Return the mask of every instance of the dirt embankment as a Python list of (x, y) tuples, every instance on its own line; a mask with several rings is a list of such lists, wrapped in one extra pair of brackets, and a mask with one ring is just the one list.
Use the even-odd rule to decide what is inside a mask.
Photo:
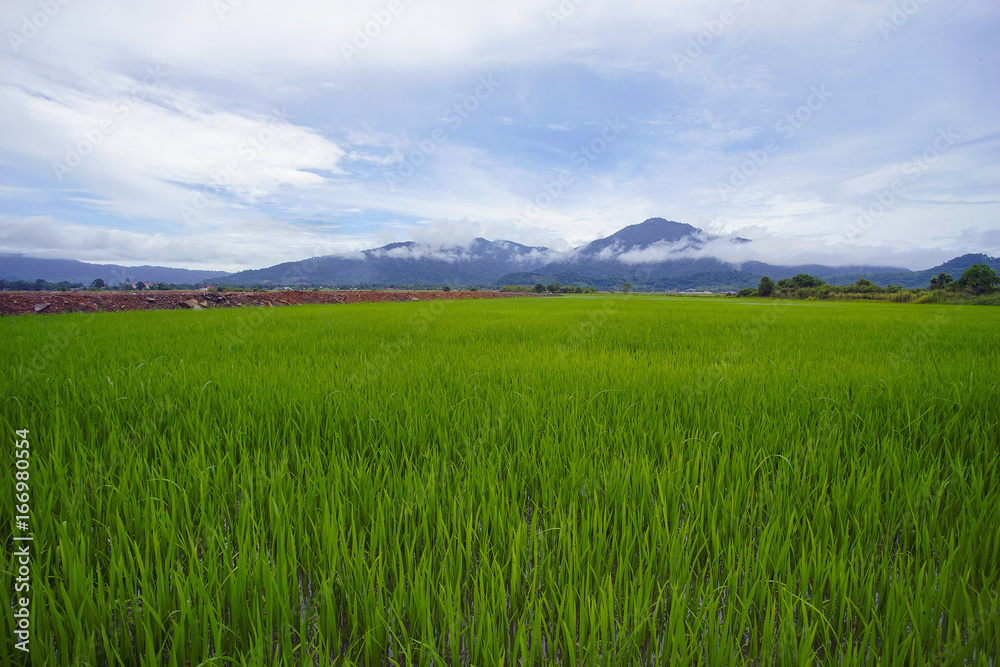
[(241, 292), (191, 291), (142, 291), (120, 292), (115, 291), (37, 292), (0, 292), (0, 315), (43, 314), (70, 312), (110, 312), (133, 310), (199, 309), (251, 306), (278, 306), (308, 304), (337, 304), (367, 302), (397, 302), (412, 301), (499, 298), (527, 296), (523, 294), (491, 291), (461, 291), (439, 292), (401, 291), (310, 291), (290, 290), (285, 291)]

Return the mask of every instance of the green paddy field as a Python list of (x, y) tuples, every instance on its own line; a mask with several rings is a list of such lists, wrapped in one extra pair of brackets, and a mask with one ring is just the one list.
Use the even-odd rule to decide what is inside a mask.
[[(15, 445), (26, 428), (30, 444), (31, 654), (33, 665), (996, 665), (1000, 648), (1000, 308), (845, 302), (772, 301), (604, 296), (10, 317), (0, 320), (0, 420), (9, 444), (1, 486), (4, 590), (16, 608)], [(0, 627), (0, 664), (24, 664), (10, 611)]]

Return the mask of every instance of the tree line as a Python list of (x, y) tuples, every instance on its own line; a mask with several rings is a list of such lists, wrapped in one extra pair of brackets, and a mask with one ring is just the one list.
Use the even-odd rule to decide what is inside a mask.
[[(925, 290), (919, 289), (908, 289), (890, 284), (882, 287), (864, 278), (860, 278), (852, 284), (844, 286), (830, 285), (818, 277), (803, 273), (790, 278), (779, 279), (776, 284), (769, 276), (763, 276), (756, 288), (745, 288), (737, 293), (738, 297), (816, 298), (876, 298), (880, 295), (898, 295), (907, 297), (896, 300), (909, 300)], [(975, 264), (970, 267), (956, 280), (949, 274), (942, 272), (931, 278), (928, 290), (941, 296), (976, 297), (991, 294), (997, 291), (1000, 280), (995, 270), (984, 264)]]
[(588, 287), (569, 286), (556, 282), (546, 285), (538, 282), (533, 288), (529, 285), (511, 284), (501, 287), (499, 291), (504, 292), (527, 293), (531, 292), (538, 293), (585, 293), (597, 293), (597, 288), (592, 286)]

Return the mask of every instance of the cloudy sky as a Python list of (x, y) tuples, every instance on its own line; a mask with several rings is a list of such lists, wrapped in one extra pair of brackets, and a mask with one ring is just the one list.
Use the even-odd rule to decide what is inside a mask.
[(449, 0), (332, 1), (328, 0), (4, 0), (0, 7), (0, 251), (92, 261), (233, 270), (411, 240), (461, 244), (477, 236), (566, 249), (655, 216), (756, 239), (745, 251), (768, 261), (866, 262), (925, 268), (967, 251), (1000, 255), (1000, 7), (995, 0), (672, 0), (508, 0), (503, 3)]

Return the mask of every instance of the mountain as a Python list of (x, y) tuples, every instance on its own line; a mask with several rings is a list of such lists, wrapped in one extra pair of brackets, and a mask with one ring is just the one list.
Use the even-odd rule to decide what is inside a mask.
[(0, 279), (33, 281), (41, 279), (51, 282), (67, 281), (88, 284), (99, 278), (109, 285), (115, 285), (122, 282), (127, 278), (135, 282), (160, 282), (180, 284), (192, 284), (227, 276), (227, 273), (219, 271), (204, 271), (153, 266), (125, 266), (109, 264), (94, 264), (71, 260), (34, 258), (18, 255), (0, 255)]
[[(636, 289), (681, 290), (693, 288), (719, 290), (756, 286), (762, 276), (767, 275), (776, 280), (806, 272), (823, 278), (855, 272), (883, 272), (900, 270), (893, 267), (829, 267), (817, 265), (779, 266), (758, 262), (746, 262), (736, 266), (714, 257), (685, 255), (684, 251), (701, 250), (707, 242), (719, 239), (691, 225), (653, 217), (642, 223), (626, 227), (612, 235), (586, 245), (577, 253), (539, 267), (537, 272), (545, 283), (549, 277), (573, 272), (588, 277), (585, 283), (608, 288), (615, 287), (626, 281), (631, 282)], [(753, 241), (736, 236), (728, 242), (743, 245)]]
[(509, 241), (489, 241), (477, 237), (469, 246), (438, 247), (409, 242), (395, 243), (349, 255), (316, 257), (303, 261), (286, 263), (263, 269), (239, 272), (226, 278), (228, 284), (261, 284), (292, 285), (296, 284), (353, 285), (367, 284), (376, 285), (440, 286), (445, 284), (456, 285), (487, 285), (493, 283), (498, 276), (536, 264), (549, 253), (548, 248), (527, 246)]
[(616, 249), (627, 250), (633, 249), (640, 250), (659, 243), (674, 243), (687, 239), (696, 244), (701, 230), (688, 224), (669, 221), (662, 218), (651, 218), (641, 223), (628, 226), (609, 236), (592, 242), (584, 246), (580, 254), (584, 256), (593, 256), (598, 255), (603, 251)]
[(35, 259), (18, 255), (0, 256), (0, 279), (89, 282), (98, 277), (113, 285), (128, 279), (153, 282), (196, 283), (209, 280), (231, 285), (417, 286), (498, 287), (509, 284), (557, 283), (611, 289), (629, 281), (635, 289), (660, 291), (693, 289), (723, 291), (756, 286), (764, 274), (776, 280), (807, 272), (832, 284), (847, 285), (862, 277), (881, 285), (892, 284), (907, 287), (926, 287), (939, 272), (950, 273), (955, 280), (974, 263), (985, 263), (1000, 272), (1000, 259), (981, 254), (967, 254), (921, 272), (884, 266), (777, 265), (751, 260), (735, 264), (708, 255), (706, 250), (726, 243), (747, 244), (754, 242), (740, 237), (721, 239), (691, 225), (653, 217), (567, 252), (509, 242), (477, 238), (470, 243), (439, 247), (413, 242), (400, 242), (352, 254), (323, 256), (232, 274), (148, 266), (134, 267), (89, 264), (68, 260)]
[(435, 286), (480, 286), (499, 287), (509, 284), (559, 283), (577, 286), (593, 286), (603, 289), (617, 288), (624, 282), (632, 282), (634, 289), (660, 291), (693, 289), (723, 291), (756, 286), (765, 274), (776, 280), (807, 272), (834, 284), (848, 284), (862, 277), (884, 286), (889, 283), (910, 287), (926, 287), (931, 277), (944, 270), (956, 279), (972, 264), (985, 263), (1000, 271), (1000, 260), (983, 255), (965, 255), (923, 272), (884, 266), (778, 265), (750, 260), (736, 265), (711, 256), (693, 254), (710, 242), (747, 244), (753, 241), (737, 237), (723, 240), (691, 225), (654, 217), (575, 249), (562, 252), (505, 241), (489, 241), (478, 237), (471, 244), (440, 247), (410, 242), (397, 243), (348, 255), (319, 257), (231, 275), (225, 281), (231, 284), (309, 285), (352, 286), (362, 285)]
[(885, 270), (870, 270), (866, 272), (845, 272), (825, 279), (832, 284), (843, 285), (849, 284), (862, 277), (881, 285), (892, 284), (908, 288), (927, 287), (931, 278), (942, 272), (951, 275), (956, 281), (969, 268), (975, 264), (985, 264), (1000, 273), (1000, 258), (995, 258), (985, 254), (970, 253), (950, 260), (940, 265), (929, 269), (918, 271), (901, 270), (897, 268)]

